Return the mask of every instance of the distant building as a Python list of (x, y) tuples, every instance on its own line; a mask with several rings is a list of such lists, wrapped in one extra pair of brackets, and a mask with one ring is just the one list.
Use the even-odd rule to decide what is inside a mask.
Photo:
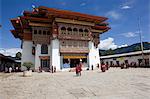
[[(100, 57), (101, 61), (102, 62), (103, 62), (108, 65), (112, 67), (120, 67), (122, 63), (129, 65), (131, 67), (139, 67), (137, 66), (144, 67), (142, 66), (150, 67), (150, 50), (144, 50), (143, 52), (143, 56), (145, 57), (142, 57), (142, 51), (140, 51), (125, 53), (112, 55), (102, 56)], [(144, 60), (142, 59), (144, 58)], [(143, 60), (143, 63), (142, 61)]]
[(18, 67), (18, 70), (21, 64), (20, 59), (15, 58), (17, 57), (6, 56), (2, 54), (0, 54), (0, 72), (5, 72), (3, 71), (7, 72), (9, 67), (12, 67), (13, 70), (15, 70), (15, 67)]
[[(102, 17), (89, 15), (76, 12), (67, 11), (44, 7), (40, 7), (36, 8), (32, 11), (24, 11), (23, 16), (18, 17), (20, 18), (11, 19), (11, 21), (14, 27), (14, 30), (10, 30), (14, 36), (14, 37), (19, 38), (22, 42), (22, 63), (25, 62), (32, 62), (34, 65), (34, 69), (37, 70), (40, 68), (44, 69), (45, 71), (50, 69), (52, 67), (50, 66), (56, 67), (56, 70), (62, 70), (66, 68), (71, 68), (76, 66), (76, 64), (82, 63), (89, 67), (93, 65), (96, 67), (97, 64), (100, 64), (99, 57), (99, 50), (97, 47), (99, 43), (99, 34), (101, 34), (109, 30), (110, 28), (106, 26), (109, 25), (105, 22), (108, 18)], [(22, 69), (26, 69), (23, 66)]]

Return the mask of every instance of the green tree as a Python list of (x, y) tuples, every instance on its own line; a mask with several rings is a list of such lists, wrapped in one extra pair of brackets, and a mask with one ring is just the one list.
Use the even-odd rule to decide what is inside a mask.
[(22, 53), (21, 52), (17, 52), (16, 54), (16, 58), (19, 58), (20, 59), (22, 55)]
[(106, 51), (106, 54), (109, 55), (113, 55), (114, 53), (115, 52), (111, 49), (110, 49)]
[(134, 46), (134, 51), (140, 51), (141, 49), (141, 47), (140, 46), (136, 46), (135, 48)]
[(28, 71), (29, 71), (32, 66), (33, 68), (33, 63), (31, 62), (24, 62), (23, 65), (24, 66), (26, 67)]

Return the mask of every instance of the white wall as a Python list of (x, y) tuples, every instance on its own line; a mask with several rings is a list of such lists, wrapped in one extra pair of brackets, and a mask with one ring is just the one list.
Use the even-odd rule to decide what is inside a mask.
[(40, 66), (40, 58), (39, 57), (41, 53), (41, 45), (39, 44), (37, 44), (35, 48), (35, 69), (38, 70)]
[[(32, 62), (34, 65), (35, 63), (34, 57), (35, 58), (33, 54), (32, 56), (32, 48), (33, 44), (32, 41), (23, 41), (22, 55), (21, 65), (25, 62)], [(22, 70), (26, 70), (26, 69), (23, 65), (21, 68)]]
[(57, 39), (55, 39), (51, 41), (52, 53), (52, 66), (56, 66), (56, 70), (59, 71), (60, 71), (60, 57), (59, 44), (59, 40)]
[(91, 69), (92, 64), (93, 65), (95, 69), (98, 63), (99, 65), (100, 63), (100, 58), (99, 53), (99, 49), (94, 47), (94, 43), (90, 41), (89, 42), (89, 51), (90, 49), (88, 58), (89, 60), (89, 65)]

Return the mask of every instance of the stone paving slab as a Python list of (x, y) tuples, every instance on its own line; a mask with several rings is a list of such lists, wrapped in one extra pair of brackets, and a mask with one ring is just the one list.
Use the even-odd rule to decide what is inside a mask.
[(0, 73), (0, 99), (150, 99), (150, 94), (149, 96), (150, 90), (150, 69), (148, 68), (132, 68), (126, 69), (114, 68), (110, 68), (109, 70), (103, 73), (102, 72), (98, 70), (90, 71), (84, 71), (82, 72), (82, 76), (78, 77), (75, 76), (75, 72), (60, 72), (52, 74), (47, 72), (43, 73), (33, 73), (32, 77), (22, 77), (22, 73), (10, 73), (12, 74), (4, 73)]

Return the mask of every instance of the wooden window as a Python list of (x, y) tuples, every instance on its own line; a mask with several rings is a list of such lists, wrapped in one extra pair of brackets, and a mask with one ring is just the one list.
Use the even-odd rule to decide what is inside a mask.
[(72, 34), (72, 29), (69, 27), (68, 29), (67, 27), (68, 35), (70, 35)]
[(78, 46), (77, 42), (74, 41), (73, 44), (74, 47), (77, 47)]
[(84, 42), (80, 41), (79, 43), (79, 47), (82, 47), (82, 43)]
[(73, 31), (76, 32), (78, 31), (77, 28), (74, 28)]
[(79, 29), (79, 35), (82, 36), (83, 36), (83, 29)]
[(48, 46), (46, 44), (42, 44), (41, 49), (41, 54), (48, 54)]
[(66, 46), (66, 42), (64, 41), (63, 40), (61, 45), (63, 46)]
[(87, 42), (84, 42), (84, 45), (82, 46), (87, 47)]
[(75, 28), (73, 30), (73, 35), (77, 35), (78, 30), (79, 29)]
[(63, 27), (61, 29), (61, 34), (65, 34), (64, 35), (66, 34), (66, 29), (67, 28)]
[(40, 34), (41, 36), (42, 32), (40, 29), (38, 33), (39, 34)]
[(46, 31), (43, 31), (43, 35), (46, 35)]
[(85, 28), (84, 32), (88, 33), (88, 30), (86, 29)]
[(37, 34), (37, 30), (34, 30), (34, 34)]
[(79, 32), (83, 32), (83, 29), (79, 29)]
[(72, 45), (72, 41), (68, 41), (68, 46), (71, 47)]
[(88, 29), (85, 29), (84, 31), (84, 35), (87, 36), (88, 36), (88, 31), (89, 33)]
[(50, 31), (47, 31), (47, 35), (50, 35)]
[(66, 29), (67, 28), (63, 27), (60, 29), (65, 31)]

